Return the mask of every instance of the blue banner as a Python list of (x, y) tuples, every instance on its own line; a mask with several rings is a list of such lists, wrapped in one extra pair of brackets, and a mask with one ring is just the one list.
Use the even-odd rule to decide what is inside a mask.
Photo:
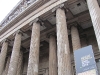
[[(97, 69), (95, 60), (93, 50), (91, 45), (86, 47), (85, 47), (74, 51), (74, 57), (75, 63), (76, 73), (79, 74), (77, 73), (87, 72), (87, 71), (95, 69), (96, 73), (97, 73)], [(99, 74), (95, 74), (97, 75)]]

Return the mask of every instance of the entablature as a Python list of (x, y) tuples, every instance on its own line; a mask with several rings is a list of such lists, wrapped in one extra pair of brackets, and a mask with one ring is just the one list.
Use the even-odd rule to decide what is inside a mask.
[[(22, 13), (24, 14), (20, 14), (17, 18), (16, 16), (16, 20), (15, 18), (14, 21), (12, 21), (8, 24), (0, 31), (0, 36), (1, 34), (0, 39), (1, 42), (4, 38), (6, 38), (10, 36), (16, 31), (19, 29), (20, 29), (26, 25), (30, 23), (30, 22), (38, 17), (39, 17), (47, 12), (51, 10), (58, 5), (63, 3), (67, 1), (68, 0), (48, 0), (50, 2), (46, 2), (48, 1), (46, 0), (40, 0), (42, 3), (41, 7), (40, 7), (36, 9), (36, 6), (35, 8), (34, 6), (34, 5), (30, 7), (30, 8), (34, 7), (35, 9), (33, 13), (33, 10), (31, 9), (24, 10), (26, 11)], [(26, 13), (30, 10), (32, 12), (29, 14)], [(45, 4), (43, 4), (43, 1), (46, 1)], [(27, 14), (27, 16), (25, 16), (23, 15)], [(40, 1), (39, 3), (41, 4)], [(23, 17), (23, 20), (22, 18)]]

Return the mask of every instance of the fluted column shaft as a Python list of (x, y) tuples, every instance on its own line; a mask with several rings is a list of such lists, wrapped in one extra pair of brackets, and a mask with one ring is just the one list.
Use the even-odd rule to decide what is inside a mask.
[(71, 60), (70, 53), (69, 44), (68, 35), (67, 28), (66, 24), (67, 26), (66, 19), (66, 18), (64, 10), (60, 8), (59, 7), (56, 11), (56, 18), (57, 26), (56, 24), (57, 28), (57, 47), (58, 51), (57, 49), (58, 63), (58, 75), (72, 75), (71, 64)]
[(33, 23), (33, 24), (31, 37), (30, 50), (29, 55), (29, 59), (28, 66), (27, 75), (38, 75), (38, 71), (39, 57), (39, 51), (40, 37), (40, 24), (37, 22)]
[(9, 66), (11, 56), (10, 58), (10, 55), (7, 59), (6, 67), (5, 68), (4, 75), (7, 75)]
[(16, 75), (22, 75), (22, 69), (23, 57), (23, 53), (24, 52), (20, 51), (18, 62), (17, 73)]
[(92, 21), (95, 33), (96, 36), (99, 49), (100, 51), (100, 8), (98, 4), (97, 0), (87, 0), (87, 3), (89, 10)]
[(79, 35), (78, 30), (76, 26), (72, 26), (71, 29), (71, 37), (72, 35), (71, 39), (72, 37), (72, 42), (73, 50), (76, 50), (82, 47), (81, 46)]
[[(72, 26), (71, 29), (71, 35), (72, 41), (73, 51), (77, 50), (81, 48), (81, 45), (79, 35), (78, 30), (76, 26)], [(74, 71), (74, 70), (73, 69), (73, 71)]]
[(6, 42), (3, 42), (3, 43), (0, 55), (0, 75), (2, 75), (2, 74), (4, 67), (6, 56), (7, 54), (8, 42), (4, 41)]
[(8, 74), (6, 75), (16, 75), (18, 62), (20, 50), (21, 42), (21, 38), (22, 34), (20, 33), (16, 33), (15, 40), (14, 39), (14, 44), (12, 52), (11, 59), (8, 71)]
[(45, 69), (45, 74), (42, 75), (49, 75), (48, 69)]
[(57, 75), (57, 55), (56, 44), (56, 40), (54, 36), (52, 35), (50, 35), (49, 42), (49, 75)]

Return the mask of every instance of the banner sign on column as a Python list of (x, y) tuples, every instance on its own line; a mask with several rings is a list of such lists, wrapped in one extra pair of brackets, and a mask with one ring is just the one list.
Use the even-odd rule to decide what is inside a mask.
[(91, 44), (90, 46), (85, 47), (74, 51), (74, 55), (75, 65), (76, 71), (76, 75), (98, 75), (97, 70), (96, 64), (93, 51)]

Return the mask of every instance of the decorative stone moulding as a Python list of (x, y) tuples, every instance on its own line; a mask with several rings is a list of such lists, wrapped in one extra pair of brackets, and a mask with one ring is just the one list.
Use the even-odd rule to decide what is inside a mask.
[(22, 0), (24, 1), (20, 2), (20, 4), (16, 7), (14, 11), (11, 12), (11, 13), (3, 23), (1, 24), (0, 29), (5, 26), (16, 17), (27, 8), (32, 4), (38, 1), (39, 0)]

